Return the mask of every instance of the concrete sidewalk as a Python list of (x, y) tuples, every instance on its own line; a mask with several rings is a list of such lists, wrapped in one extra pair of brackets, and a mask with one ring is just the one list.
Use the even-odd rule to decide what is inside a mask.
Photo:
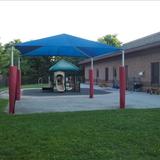
[[(34, 95), (36, 96), (22, 96), (21, 100), (16, 102), (16, 110), (15, 108), (16, 114), (41, 113), (42, 112), (58, 112), (77, 111), (96, 110), (115, 109), (119, 109), (119, 90), (114, 89), (110, 88), (104, 88), (104, 89), (97, 86), (95, 86), (95, 89), (104, 90), (111, 93), (107, 94), (95, 95), (94, 99), (90, 99), (88, 95), (82, 95), (52, 96), (41, 96), (41, 97)], [(160, 108), (160, 96), (158, 95), (151, 95), (146, 93), (136, 92), (126, 92), (126, 108)], [(83, 88), (90, 87), (87, 85), (82, 85)]]

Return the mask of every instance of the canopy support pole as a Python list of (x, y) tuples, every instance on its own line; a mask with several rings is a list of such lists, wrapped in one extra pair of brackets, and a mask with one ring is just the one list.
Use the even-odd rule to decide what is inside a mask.
[(16, 93), (17, 91), (17, 68), (18, 67), (14, 66), (14, 58), (13, 47), (12, 45), (11, 52), (11, 66), (9, 68), (9, 112), (10, 114), (14, 114), (15, 110)]
[(17, 89), (16, 96), (16, 100), (20, 100), (21, 98), (21, 74), (20, 61), (20, 55), (18, 58), (18, 64), (17, 77)]
[(90, 87), (90, 98), (93, 98), (94, 94), (94, 76), (93, 71), (94, 73), (93, 66), (93, 58), (91, 58), (91, 67), (89, 73)]
[(120, 109), (124, 109), (125, 107), (125, 95), (126, 85), (125, 70), (125, 59), (124, 50), (122, 50), (122, 63), (120, 67), (119, 68), (119, 77), (120, 91), (119, 89), (120, 93)]

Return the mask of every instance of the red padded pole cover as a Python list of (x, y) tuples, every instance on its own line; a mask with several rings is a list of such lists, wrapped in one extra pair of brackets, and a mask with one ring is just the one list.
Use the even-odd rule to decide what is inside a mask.
[(16, 100), (20, 100), (21, 96), (21, 70), (19, 68), (17, 71), (17, 85), (16, 96)]
[(89, 73), (90, 87), (90, 98), (93, 98), (94, 94), (94, 80), (93, 69), (91, 69), (90, 68)]
[(125, 108), (125, 96), (126, 84), (125, 71), (125, 67), (124, 66), (120, 66), (119, 70), (119, 74), (120, 88), (120, 108), (123, 109)]
[(16, 90), (17, 86), (16, 88), (17, 84), (17, 67), (15, 66), (10, 66), (9, 71), (9, 112), (10, 114), (14, 114), (15, 106), (16, 94)]

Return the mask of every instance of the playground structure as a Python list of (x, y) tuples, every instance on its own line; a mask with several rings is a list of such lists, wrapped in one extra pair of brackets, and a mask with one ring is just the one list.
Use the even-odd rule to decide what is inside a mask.
[(79, 77), (80, 69), (76, 66), (71, 63), (64, 60), (61, 60), (59, 61), (51, 67), (50, 66), (49, 72), (50, 70), (50, 74), (51, 80), (50, 78), (51, 84), (51, 88), (53, 88), (53, 91), (62, 92), (69, 92), (67, 91), (79, 92), (80, 90), (80, 82)]
[(54, 72), (54, 74), (53, 78), (55, 79), (51, 80), (54, 82), (52, 82), (53, 86), (53, 91), (62, 92), (70, 92), (68, 91), (72, 92), (70, 91), (76, 92), (80, 92), (80, 82), (77, 78), (75, 74), (71, 73), (69, 73), (61, 71), (58, 71)]
[[(92, 41), (69, 35), (65, 34), (61, 34), (61, 35), (54, 36), (37, 40), (21, 43), (16, 45), (15, 48), (19, 50), (23, 56), (60, 56), (77, 57), (90, 58), (91, 62), (91, 68), (89, 72), (90, 86), (90, 93), (89, 97), (93, 99), (94, 93), (94, 84), (93, 65), (93, 57), (106, 54), (111, 54), (114, 52), (121, 52), (122, 54), (122, 64), (119, 69), (120, 74), (120, 108), (125, 108), (125, 77), (124, 52), (122, 49), (113, 47), (108, 45), (97, 42)], [(14, 65), (13, 45), (12, 47), (11, 58), (11, 65), (9, 71), (9, 113), (13, 114), (14, 113), (15, 105), (16, 100), (20, 100), (20, 91), (21, 79), (20, 68), (15, 66)]]
[(54, 82), (52, 82), (56, 85), (53, 86), (53, 90), (55, 90), (55, 89), (59, 92), (64, 92), (65, 90), (65, 73), (61, 71), (58, 71), (54, 73)]

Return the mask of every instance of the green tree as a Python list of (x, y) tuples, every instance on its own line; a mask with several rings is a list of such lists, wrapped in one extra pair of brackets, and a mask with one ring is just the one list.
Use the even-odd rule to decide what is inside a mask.
[[(0, 46), (0, 74), (3, 74), (1, 75), (6, 76), (8, 72), (8, 70), (10, 63), (11, 47), (11, 46), (16, 44), (20, 42), (20, 40), (16, 39), (18, 40), (15, 40), (3, 45), (1, 43)], [(19, 53), (19, 52), (18, 50), (14, 50), (14, 60), (16, 65), (17, 65), (17, 61)]]
[(106, 35), (98, 39), (99, 42), (112, 46), (117, 47), (121, 47), (122, 41), (121, 43), (119, 39), (118, 39), (116, 34), (112, 35), (113, 34), (110, 34)]
[(44, 82), (48, 82), (47, 81), (49, 75), (49, 71), (48, 71), (50, 67), (51, 67), (53, 63), (52, 61), (52, 57), (28, 57), (22, 56), (21, 59), (21, 64), (22, 78), (22, 82), (25, 83), (37, 83), (39, 78), (43, 78)]
[(81, 58), (77, 57), (78, 58), (72, 57), (67, 57), (61, 56), (63, 57), (55, 56), (57, 57), (52, 57), (53, 64), (54, 63), (58, 62), (58, 61), (63, 59), (72, 63), (76, 65), (78, 65), (79, 62), (85, 58)]

